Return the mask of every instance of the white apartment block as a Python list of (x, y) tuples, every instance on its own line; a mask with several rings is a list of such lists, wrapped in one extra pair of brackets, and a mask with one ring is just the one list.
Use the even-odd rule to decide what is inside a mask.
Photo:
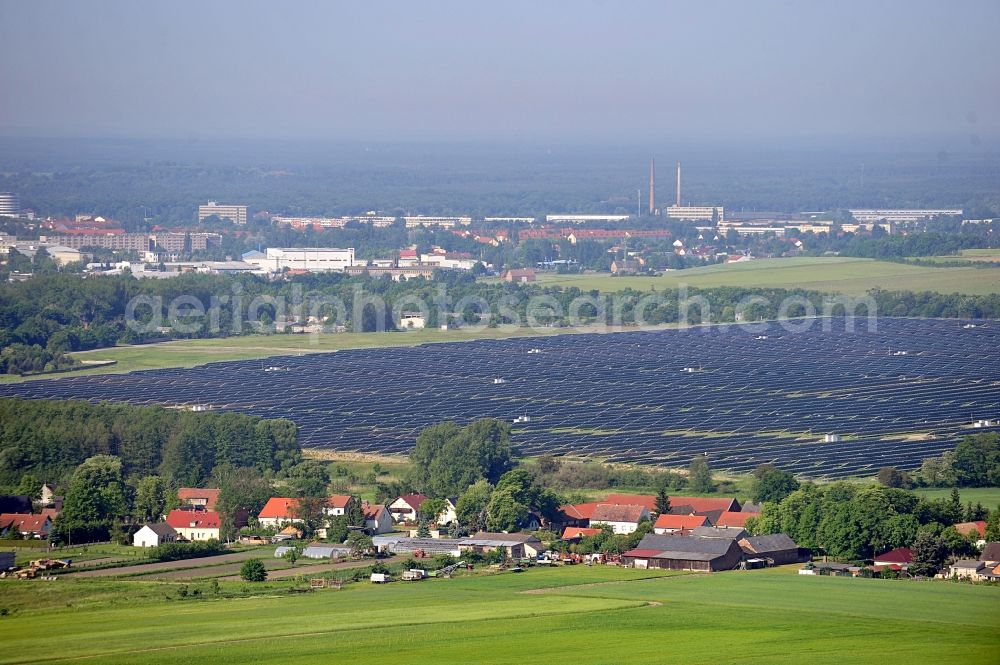
[(858, 223), (867, 223), (884, 221), (890, 223), (909, 223), (932, 218), (938, 216), (960, 216), (964, 213), (962, 209), (850, 209), (849, 211)]
[(628, 215), (610, 215), (588, 214), (551, 214), (546, 216), (546, 222), (553, 223), (574, 223), (597, 222), (616, 222), (627, 221), (631, 217)]
[(205, 219), (214, 215), (222, 219), (229, 219), (235, 224), (244, 226), (247, 222), (247, 206), (243, 205), (234, 205), (220, 204), (210, 200), (206, 205), (200, 205), (198, 209), (198, 223), (202, 223)]
[(674, 205), (666, 208), (666, 216), (673, 219), (684, 221), (709, 221), (713, 220), (714, 214), (718, 215), (718, 222), (724, 222), (724, 206), (678, 206)]

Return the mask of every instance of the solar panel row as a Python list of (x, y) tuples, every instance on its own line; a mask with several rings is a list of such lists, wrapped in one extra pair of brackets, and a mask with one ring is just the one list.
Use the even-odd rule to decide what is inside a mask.
[[(513, 421), (515, 443), (524, 454), (590, 455), (610, 460), (683, 466), (696, 454), (708, 453), (713, 467), (739, 472), (769, 461), (805, 476), (835, 478), (872, 473), (886, 464), (912, 470), (925, 458), (952, 448), (975, 418), (1000, 417), (1000, 374), (997, 370), (1000, 325), (967, 328), (954, 321), (879, 319), (877, 329), (846, 332), (844, 320), (833, 320), (828, 331), (819, 321), (805, 332), (791, 332), (775, 324), (751, 332), (738, 327), (544, 337), (376, 349), (211, 364), (194, 368), (66, 378), (0, 386), (0, 394), (30, 397), (125, 401), (137, 404), (203, 404), (269, 418), (288, 418), (298, 423), (302, 446), (379, 453), (405, 453), (422, 428), (448, 418), (463, 422), (487, 416)], [(839, 440), (823, 443), (827, 433), (837, 435)]]

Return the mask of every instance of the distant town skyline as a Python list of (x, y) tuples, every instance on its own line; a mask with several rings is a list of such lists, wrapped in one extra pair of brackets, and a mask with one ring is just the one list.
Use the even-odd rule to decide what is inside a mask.
[(825, 4), (775, 2), (717, 4), (668, 2), (428, 3), (213, 2), (159, 5), (111, 0), (97, 4), (9, 1), (0, 6), (0, 87), (0, 136), (179, 138), (252, 138), (362, 140), (640, 140), (850, 137), (955, 136), (972, 148), (1000, 137), (1000, 52), (995, 41), (1000, 2), (980, 0), (946, 4), (924, 0)]

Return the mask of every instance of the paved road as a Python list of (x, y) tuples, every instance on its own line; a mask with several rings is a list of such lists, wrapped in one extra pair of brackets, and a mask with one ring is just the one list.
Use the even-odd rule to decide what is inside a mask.
[(241, 562), (247, 559), (257, 557), (266, 559), (269, 555), (273, 554), (273, 550), (250, 550), (246, 551), (186, 560), (142, 564), (97, 570), (89, 570), (69, 573), (65, 575), (76, 578), (103, 577), (133, 575), (162, 571), (196, 568), (218, 564)]

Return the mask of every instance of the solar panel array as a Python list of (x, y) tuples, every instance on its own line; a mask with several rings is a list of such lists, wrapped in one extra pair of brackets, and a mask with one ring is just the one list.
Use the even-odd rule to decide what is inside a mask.
[[(523, 454), (590, 455), (611, 461), (686, 466), (694, 455), (706, 453), (714, 467), (742, 473), (768, 461), (805, 476), (835, 478), (872, 473), (886, 464), (913, 470), (926, 458), (951, 449), (975, 419), (1000, 417), (1000, 323), (971, 326), (953, 321), (880, 319), (874, 332), (859, 321), (855, 332), (846, 332), (844, 320), (816, 321), (808, 330), (792, 333), (773, 323), (750, 332), (738, 327), (523, 338), (350, 351), (209, 364), (200, 367), (44, 380), (0, 386), (0, 394), (28, 397), (124, 401), (136, 404), (203, 405), (270, 418), (289, 418), (298, 424), (302, 446), (375, 453), (405, 453), (423, 427), (449, 418), (461, 422), (489, 416), (513, 422), (515, 444)], [(826, 434), (837, 434), (839, 441), (823, 442)]]

